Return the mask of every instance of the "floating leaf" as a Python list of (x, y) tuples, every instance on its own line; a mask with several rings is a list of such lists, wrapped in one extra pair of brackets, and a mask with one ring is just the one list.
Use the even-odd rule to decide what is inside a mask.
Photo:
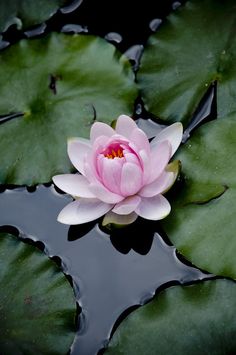
[(236, 4), (234, 0), (193, 0), (188, 2), (172, 14), (168, 18), (156, 34), (152, 36), (142, 58), (140, 70), (138, 74), (138, 80), (144, 100), (149, 110), (164, 120), (171, 121), (181, 121), (185, 122), (189, 120), (207, 89), (212, 82), (217, 81), (217, 100), (219, 116), (224, 116), (236, 110), (236, 42), (235, 37), (236, 15)]
[(236, 147), (236, 113), (224, 120), (218, 120), (210, 122), (199, 128), (190, 140), (184, 145), (180, 149), (176, 157), (181, 161), (184, 178), (183, 185), (173, 198), (172, 212), (169, 217), (161, 222), (166, 232), (173, 243), (180, 251), (183, 254), (197, 266), (216, 274), (223, 275), (236, 278), (236, 238), (235, 234), (236, 226), (236, 206), (235, 202), (236, 198), (236, 161), (235, 157)]
[(12, 235), (0, 233), (0, 344), (1, 354), (7, 355), (18, 354), (65, 354), (67, 353), (75, 335), (75, 315), (76, 307), (72, 289), (67, 280), (63, 274), (56, 265), (33, 246), (25, 244)]
[(66, 4), (66, 0), (49, 0), (51, 1), (43, 0), (38, 1), (32, 0), (2, 0), (0, 3), (0, 32), (4, 31), (10, 26), (14, 24), (16, 25), (18, 29), (26, 28), (30, 26), (39, 24), (44, 21), (51, 17), (57, 10), (62, 5)]
[(236, 327), (236, 319), (234, 310), (236, 306), (236, 285), (232, 281), (224, 280), (215, 280), (189, 286), (178, 286), (172, 287), (161, 292), (153, 301), (133, 312), (126, 320), (122, 322), (112, 339), (110, 345), (106, 354), (125, 355), (139, 354), (158, 355), (174, 354), (177, 355), (187, 355), (191, 354), (195, 355), (210, 354), (218, 355), (227, 354), (234, 354), (236, 349), (236, 341), (235, 337)]
[(1, 79), (0, 88), (0, 115), (4, 117), (0, 126), (0, 159), (1, 163), (0, 176), (0, 183), (25, 184), (33, 184), (50, 181), (52, 176), (61, 173), (70, 172), (71, 166), (66, 151), (67, 138), (73, 136), (88, 137), (91, 125), (95, 119), (108, 123), (112, 122), (118, 115), (131, 113), (137, 92), (133, 79), (133, 74), (127, 59), (119, 56), (114, 46), (97, 37), (79, 35), (71, 36), (60, 34), (53, 34), (42, 39), (34, 40), (23, 40), (0, 54), (0, 75)]

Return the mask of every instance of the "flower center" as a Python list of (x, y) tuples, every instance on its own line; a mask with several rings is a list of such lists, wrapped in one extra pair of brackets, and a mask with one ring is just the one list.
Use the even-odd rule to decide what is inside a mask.
[(124, 157), (123, 152), (123, 148), (122, 148), (118, 145), (114, 146), (111, 146), (106, 149), (104, 153), (103, 153), (105, 157), (109, 159), (120, 158)]

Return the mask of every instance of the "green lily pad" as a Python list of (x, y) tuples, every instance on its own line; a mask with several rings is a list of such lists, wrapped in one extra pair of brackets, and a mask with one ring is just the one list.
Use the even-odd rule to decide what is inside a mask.
[(7, 355), (18, 354), (26, 354), (30, 355), (41, 354), (66, 354), (71, 346), (75, 333), (75, 317), (76, 307), (72, 289), (66, 278), (56, 265), (36, 248), (33, 246), (25, 244), (10, 234), (0, 233), (0, 344), (1, 354)]
[(150, 111), (164, 120), (171, 122), (178, 121), (187, 122), (191, 117), (201, 99), (212, 82), (217, 81), (217, 95), (218, 115), (222, 117), (236, 110), (236, 41), (235, 37), (236, 15), (236, 4), (234, 0), (193, 0), (180, 7), (177, 11), (170, 15), (155, 35), (151, 36), (141, 61), (141, 66), (137, 77), (146, 106)]
[(10, 26), (14, 24), (16, 25), (18, 29), (24, 29), (30, 26), (39, 24), (52, 16), (56, 12), (58, 8), (66, 4), (66, 0), (49, 0), (51, 1), (43, 0), (6, 0), (2, 0), (0, 3), (0, 32), (4, 31)]
[(52, 176), (56, 174), (69, 172), (72, 168), (66, 153), (67, 138), (72, 137), (88, 137), (91, 125), (96, 120), (110, 123), (121, 114), (130, 114), (133, 109), (133, 104), (137, 94), (133, 73), (127, 59), (119, 55), (113, 45), (98, 37), (79, 35), (70, 36), (61, 34), (53, 34), (44, 38), (35, 40), (23, 40), (0, 54), (0, 116), (10, 114), (10, 120), (0, 123), (0, 159), (1, 163), (0, 176), (0, 183), (23, 184), (30, 185), (50, 181)]
[(236, 279), (236, 237), (235, 233), (236, 227), (236, 206), (235, 202), (236, 198), (236, 161), (235, 157), (236, 147), (236, 113), (223, 120), (218, 120), (207, 123), (196, 131), (191, 139), (179, 149), (176, 158), (181, 161), (184, 178), (181, 188), (178, 189), (172, 199), (172, 210), (170, 215), (166, 219), (161, 222), (163, 227), (170, 239), (180, 252), (196, 265), (210, 272), (231, 277)]
[(168, 354), (183, 355), (187, 355), (191, 354), (195, 355), (210, 354), (218, 355), (227, 354), (234, 354), (236, 350), (236, 341), (235, 337), (236, 327), (236, 317), (234, 312), (236, 305), (236, 285), (232, 281), (226, 280), (215, 280), (189, 286), (178, 286), (172, 287), (163, 291), (151, 302), (135, 311), (125, 320), (121, 324), (115, 333), (110, 343), (106, 354), (125, 355), (139, 354), (146, 355), (164, 355)]

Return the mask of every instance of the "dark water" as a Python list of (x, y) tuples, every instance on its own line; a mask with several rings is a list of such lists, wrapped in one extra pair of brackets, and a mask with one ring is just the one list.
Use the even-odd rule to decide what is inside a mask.
[(185, 2), (185, 0), (179, 2), (171, 0), (147, 0), (143, 1), (127, 0), (112, 1), (108, 0), (76, 0), (72, 1), (68, 0), (68, 5), (58, 11), (54, 16), (44, 23), (29, 29), (24, 32), (18, 31), (14, 25), (9, 28), (7, 32), (2, 34), (2, 39), (0, 33), (0, 49), (6, 48), (10, 44), (15, 42), (22, 38), (29, 37), (35, 37), (40, 36), (51, 31), (61, 31), (63, 28), (63, 32), (86, 32), (106, 38), (110, 41), (114, 42), (119, 49), (123, 52), (132, 46), (146, 43), (147, 40), (151, 33), (155, 32), (164, 18), (172, 11), (174, 11), (180, 4)]
[[(171, 281), (177, 281), (181, 283), (202, 279), (204, 274), (192, 267), (183, 264), (176, 256), (175, 248), (167, 245), (159, 235), (154, 232), (154, 226), (149, 227), (144, 221), (132, 227), (133, 234), (124, 230), (118, 234), (114, 233), (110, 236), (100, 230), (98, 223), (93, 227), (89, 225), (90, 230), (82, 236), (81, 229), (60, 224), (56, 220), (57, 214), (68, 202), (71, 198), (58, 194), (53, 187), (38, 186), (35, 192), (29, 192), (25, 189), (7, 190), (0, 195), (0, 226), (12, 225), (19, 230), (22, 237), (28, 237), (34, 240), (43, 242), (49, 256), (57, 256), (61, 258), (64, 271), (73, 277), (76, 297), (82, 310), (79, 317), (79, 329), (72, 350), (72, 354), (93, 355), (106, 344), (113, 326), (119, 316), (128, 308), (134, 305), (142, 304), (152, 297), (159, 286)], [(139, 229), (139, 234), (134, 232)]]
[[(201, 279), (208, 276), (195, 268), (184, 263), (177, 257), (175, 248), (163, 240), (158, 232), (158, 223), (139, 221), (132, 226), (109, 234), (101, 229), (98, 223), (92, 223), (77, 227), (71, 227), (60, 224), (56, 219), (59, 212), (71, 199), (56, 192), (52, 186), (46, 187), (41, 185), (34, 189), (21, 188), (3, 191), (0, 195), (0, 225), (4, 231), (9, 229), (5, 226), (15, 226), (23, 237), (42, 242), (46, 252), (51, 257), (60, 257), (63, 271), (72, 277), (76, 298), (81, 308), (77, 335), (71, 351), (72, 355), (94, 355), (106, 345), (117, 319), (132, 306), (142, 304), (152, 298), (158, 288), (167, 283), (186, 283)], [(41, 25), (18, 33), (14, 27), (4, 34), (0, 46), (4, 47), (23, 38), (42, 36), (53, 30), (69, 33), (89, 33), (104, 37), (129, 57), (135, 71), (138, 69), (139, 61), (148, 37), (152, 32), (157, 30), (169, 12), (178, 7), (180, 3), (166, 0), (154, 2), (150, 0), (143, 2), (131, 1), (121, 1), (117, 2), (89, 0), (76, 0), (59, 11), (52, 19)], [(214, 101), (214, 88), (210, 88), (200, 105), (185, 132), (185, 141), (196, 127), (210, 117), (215, 119), (212, 109)], [(161, 128), (157, 119), (144, 110), (141, 100), (137, 99), (135, 113), (139, 127), (151, 138), (157, 134)], [(4, 124), (11, 119), (19, 119), (20, 113), (0, 117), (0, 123)]]

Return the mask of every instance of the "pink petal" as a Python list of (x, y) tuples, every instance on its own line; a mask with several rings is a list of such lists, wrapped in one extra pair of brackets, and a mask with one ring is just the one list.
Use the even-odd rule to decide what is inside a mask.
[(150, 151), (150, 145), (148, 139), (146, 135), (141, 129), (137, 128), (133, 130), (130, 135), (130, 141), (133, 142), (138, 149), (138, 151), (143, 150), (145, 150), (148, 155), (149, 155)]
[(102, 135), (98, 137), (97, 137), (93, 143), (93, 154), (96, 155), (102, 152), (109, 143), (110, 139), (106, 136)]
[(114, 204), (119, 202), (123, 200), (124, 198), (123, 196), (116, 194), (110, 191), (104, 186), (101, 184), (97, 183), (94, 183), (90, 184), (90, 189), (93, 194), (100, 200), (106, 203)]
[(103, 226), (107, 226), (105, 225), (109, 224), (125, 225), (133, 223), (137, 218), (139, 216), (135, 213), (134, 212), (127, 215), (123, 215), (117, 214), (111, 211), (109, 211), (104, 217), (102, 224)]
[(115, 130), (116, 130), (117, 133), (129, 139), (130, 136), (133, 130), (137, 128), (137, 126), (134, 120), (128, 116), (126, 115), (122, 115), (118, 117)]
[(84, 176), (77, 174), (65, 174), (61, 175), (57, 175), (52, 178), (54, 183), (63, 191), (73, 196), (80, 197), (90, 198), (94, 198), (95, 197), (93, 193), (89, 190), (89, 185), (87, 180)]
[(183, 134), (183, 128), (182, 123), (178, 122), (177, 122), (164, 129), (152, 140), (151, 145), (153, 147), (157, 144), (159, 144), (164, 141), (167, 140), (168, 140), (172, 148), (171, 155), (172, 157), (178, 148), (181, 142)]
[(102, 136), (110, 137), (115, 134), (115, 132), (113, 128), (106, 124), (102, 122), (95, 122), (92, 126), (90, 132), (90, 139), (92, 143), (99, 137)]
[(165, 197), (161, 195), (159, 195), (149, 198), (143, 198), (138, 206), (135, 211), (138, 215), (146, 219), (153, 220), (160, 220), (166, 217), (170, 212), (171, 208), (169, 203)]
[(72, 163), (77, 170), (82, 174), (84, 173), (84, 161), (87, 155), (87, 154), (91, 152), (91, 146), (89, 141), (85, 139), (81, 138), (73, 138), (68, 140), (68, 148), (67, 146), (68, 155)]
[(159, 144), (152, 146), (151, 153), (150, 169), (150, 173), (149, 178), (147, 182), (150, 183), (157, 179), (161, 174), (167, 165), (171, 155), (171, 146), (169, 142), (168, 141), (164, 141)]
[(101, 180), (96, 166), (97, 164), (97, 160), (99, 156), (99, 153), (97, 157), (94, 152), (93, 150), (92, 152), (88, 154), (85, 160), (84, 165), (84, 174), (86, 178), (87, 178), (89, 182), (100, 182)]
[(103, 169), (103, 162), (105, 158), (103, 154), (98, 154), (96, 162), (96, 165), (97, 169), (96, 169), (99, 176), (100, 177), (102, 177)]
[(98, 218), (102, 216), (112, 208), (112, 205), (104, 203), (96, 199), (85, 199), (81, 198), (69, 204), (62, 210), (58, 216), (58, 221), (65, 224), (73, 225), (85, 223), (89, 222)]
[(143, 171), (143, 184), (146, 184), (150, 176), (150, 159), (151, 161), (150, 157), (145, 150), (141, 150), (139, 153), (140, 158), (142, 163)]
[(163, 173), (155, 180), (151, 183), (145, 186), (139, 191), (139, 195), (143, 197), (152, 197), (154, 196), (162, 193), (169, 189), (170, 186), (172, 186), (176, 178), (176, 176), (173, 172), (169, 172), (163, 171)]
[(90, 183), (96, 183), (100, 181), (97, 175), (96, 169), (94, 168), (93, 163), (92, 164), (90, 159), (90, 161), (86, 160), (84, 164), (84, 175)]
[(122, 201), (115, 205), (115, 207), (111, 210), (114, 212), (118, 214), (125, 215), (132, 213), (138, 206), (141, 200), (141, 199), (139, 196), (135, 195), (136, 196), (132, 196), (128, 197)]
[(135, 164), (139, 166), (140, 166), (140, 162), (136, 154), (128, 152), (126, 151), (128, 150), (124, 150), (123, 152), (126, 162), (134, 163)]
[(127, 146), (128, 148), (129, 141), (128, 139), (121, 135), (116, 133), (115, 135), (110, 138), (109, 137), (108, 145), (115, 141), (116, 142), (120, 142), (118, 143), (123, 144)]
[(111, 191), (120, 195), (121, 193), (120, 188), (121, 174), (124, 158), (122, 158), (108, 159), (104, 157), (104, 158), (100, 160), (100, 165), (102, 165), (100, 169), (101, 171), (101, 175), (103, 184)]
[(142, 171), (140, 167), (135, 164), (126, 162), (123, 166), (121, 176), (121, 187), (120, 185), (122, 195), (126, 196), (130, 196), (136, 194), (140, 189), (142, 185)]

